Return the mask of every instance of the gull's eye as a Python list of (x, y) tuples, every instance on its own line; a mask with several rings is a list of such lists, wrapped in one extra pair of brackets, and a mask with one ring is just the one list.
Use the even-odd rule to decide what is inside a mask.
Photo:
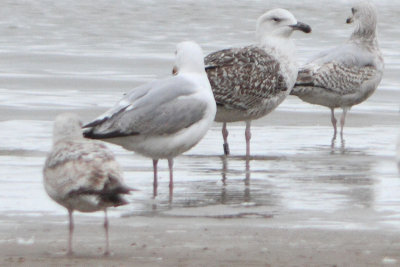
[(280, 22), (281, 20), (281, 19), (277, 17), (273, 17), (272, 20), (276, 22)]

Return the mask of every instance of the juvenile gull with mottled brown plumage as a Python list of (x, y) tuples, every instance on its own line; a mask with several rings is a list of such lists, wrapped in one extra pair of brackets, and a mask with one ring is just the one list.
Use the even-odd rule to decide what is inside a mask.
[(54, 124), (53, 137), (53, 147), (47, 158), (43, 171), (45, 189), (49, 196), (59, 204), (63, 206), (68, 210), (69, 216), (69, 231), (68, 254), (72, 254), (73, 215), (73, 211), (76, 210), (83, 212), (92, 212), (102, 210), (105, 212), (105, 219), (104, 224), (106, 235), (106, 243), (105, 254), (109, 255), (108, 227), (107, 208), (128, 204), (121, 195), (129, 193), (130, 189), (123, 183), (122, 172), (119, 165), (115, 160), (113, 153), (102, 143), (95, 141), (84, 139), (81, 129), (81, 124), (78, 117), (74, 114), (67, 113), (58, 115)]
[(267, 114), (276, 108), (286, 97), (290, 92), (296, 80), (298, 70), (296, 61), (294, 45), (290, 38), (293, 31), (298, 30), (308, 33), (312, 30), (308, 25), (297, 21), (289, 11), (282, 9), (275, 9), (267, 12), (258, 18), (256, 28), (258, 44), (241, 48), (224, 49), (210, 54), (205, 58), (206, 69), (217, 105), (216, 122), (223, 122), (224, 153), (229, 155), (229, 148), (227, 140), (228, 132), (225, 125), (229, 122), (246, 121), (246, 155), (250, 156), (250, 140), (251, 136), (250, 127), (251, 120), (257, 119)]
[(334, 108), (342, 108), (343, 112), (341, 118), (341, 137), (343, 141), (343, 129), (347, 112), (351, 107), (364, 101), (373, 94), (382, 79), (384, 63), (378, 44), (376, 35), (377, 19), (376, 8), (369, 2), (362, 2), (351, 8), (352, 16), (347, 19), (347, 23), (355, 22), (356, 26), (348, 42), (342, 45), (319, 54), (315, 58), (300, 69), (296, 84), (291, 94), (298, 96), (302, 100), (312, 104), (317, 104), (331, 108), (331, 121), (334, 128), (334, 133), (332, 141), (333, 146), (337, 134), (336, 120), (334, 113)]

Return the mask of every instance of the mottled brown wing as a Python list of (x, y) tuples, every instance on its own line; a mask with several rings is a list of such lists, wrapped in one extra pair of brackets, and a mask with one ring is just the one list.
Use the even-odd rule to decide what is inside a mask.
[(341, 95), (353, 94), (360, 88), (363, 83), (374, 78), (377, 74), (377, 69), (372, 66), (347, 66), (343, 64), (339, 64), (336, 62), (328, 62), (318, 68), (311, 64), (306, 66), (299, 70), (299, 72), (293, 94), (295, 95), (300, 94), (309, 87), (315, 87), (322, 88), (327, 91)]
[(44, 175), (47, 186), (57, 193), (61, 199), (71, 197), (82, 195), (90, 195), (99, 196), (98, 200), (103, 201), (105, 206), (115, 206), (122, 205), (126, 203), (119, 194), (128, 194), (131, 189), (123, 183), (122, 172), (111, 151), (102, 143), (84, 140), (75, 140), (73, 141), (66, 141), (58, 142), (48, 156), (44, 168)]
[(280, 72), (280, 65), (274, 58), (267, 54), (264, 50), (254, 46), (247, 47), (221, 50), (210, 54), (205, 58), (206, 71), (214, 94), (215, 99), (218, 105), (223, 105), (228, 108), (244, 110), (250, 109), (261, 104), (263, 100), (274, 96), (283, 91), (287, 91), (287, 86)]

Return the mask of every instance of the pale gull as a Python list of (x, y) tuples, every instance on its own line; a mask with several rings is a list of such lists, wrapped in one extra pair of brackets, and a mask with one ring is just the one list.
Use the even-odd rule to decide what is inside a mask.
[(148, 83), (133, 90), (129, 93), (110, 110), (85, 126), (84, 135), (89, 138), (94, 138), (120, 145), (126, 149), (133, 151), (153, 159), (154, 180), (153, 195), (157, 196), (157, 164), (159, 159), (168, 158), (170, 177), (170, 194), (172, 194), (173, 182), (173, 158), (195, 146), (204, 136), (212, 124), (216, 111), (216, 105), (206, 73), (204, 69), (203, 52), (197, 43), (187, 41), (178, 44), (176, 48), (175, 69), (178, 75)]
[(224, 49), (210, 54), (205, 58), (206, 69), (217, 104), (217, 112), (215, 121), (223, 123), (222, 131), (224, 142), (224, 154), (229, 155), (228, 134), (226, 126), (227, 122), (246, 121), (245, 137), (246, 141), (246, 156), (250, 156), (250, 140), (251, 136), (250, 127), (251, 120), (257, 119), (267, 114), (276, 108), (286, 97), (290, 92), (296, 80), (298, 70), (295, 53), (295, 48), (290, 36), (296, 29), (307, 33), (311, 32), (311, 28), (307, 25), (298, 21), (289, 11), (282, 9), (273, 9), (260, 16), (257, 21), (256, 28), (257, 44), (241, 48)]
[(72, 238), (74, 226), (73, 219), (73, 211), (76, 210), (83, 212), (91, 212), (103, 210), (105, 214), (104, 224), (106, 239), (105, 255), (109, 254), (108, 222), (107, 213), (107, 208), (127, 204), (127, 201), (123, 198), (122, 194), (127, 194), (132, 190), (123, 183), (122, 172), (119, 165), (115, 160), (113, 153), (102, 143), (85, 139), (82, 135), (81, 124), (78, 117), (75, 114), (65, 113), (57, 116), (54, 124), (53, 135), (53, 146), (51, 152), (48, 154), (43, 171), (45, 190), (52, 199), (67, 209), (69, 214), (69, 226), (68, 255), (72, 254)]
[(373, 94), (382, 79), (384, 63), (378, 44), (376, 33), (377, 21), (377, 15), (375, 7), (369, 2), (363, 2), (358, 4), (351, 9), (352, 15), (347, 19), (347, 23), (355, 22), (355, 28), (350, 38), (345, 44), (321, 53), (300, 69), (296, 84), (291, 94), (298, 96), (302, 100), (312, 104), (316, 104), (325, 106), (331, 109), (331, 120), (334, 130), (332, 145), (336, 137), (337, 130), (336, 123), (336, 119), (334, 113), (334, 108), (342, 108), (343, 112), (340, 120), (341, 128), (340, 134), (343, 141), (343, 129), (347, 112), (351, 107), (364, 101)]

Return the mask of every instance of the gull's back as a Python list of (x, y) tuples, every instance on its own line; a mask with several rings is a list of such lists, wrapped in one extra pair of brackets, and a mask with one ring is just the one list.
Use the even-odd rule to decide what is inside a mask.
[[(43, 171), (45, 189), (49, 196), (58, 203), (68, 209), (86, 212), (101, 210), (109, 207), (122, 205), (127, 203), (122, 196), (122, 194), (128, 194), (130, 190), (123, 182), (122, 172), (120, 166), (116, 161), (112, 152), (102, 143), (84, 139), (81, 134), (73, 136), (65, 136), (61, 138), (54, 137), (55, 141), (53, 147), (46, 160)], [(60, 116), (70, 116), (69, 114)], [(76, 129), (80, 131), (80, 127)]]

